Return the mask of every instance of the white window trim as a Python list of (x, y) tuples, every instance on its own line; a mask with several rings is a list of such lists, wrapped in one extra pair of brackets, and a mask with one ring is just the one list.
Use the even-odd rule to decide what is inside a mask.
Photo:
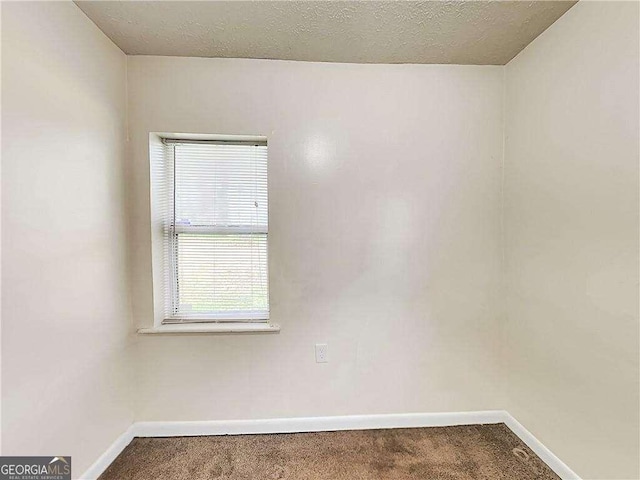
[(138, 329), (138, 334), (209, 334), (232, 333), (276, 333), (280, 331), (280, 326), (272, 323), (252, 323), (234, 322), (232, 323), (199, 323), (177, 324), (166, 324), (149, 328), (142, 328)]
[(227, 321), (217, 315), (213, 318), (203, 318), (201, 322), (196, 319), (165, 318), (165, 302), (166, 298), (165, 279), (165, 268), (169, 268), (164, 259), (164, 217), (161, 211), (165, 198), (162, 186), (158, 184), (159, 172), (154, 171), (155, 165), (153, 154), (163, 154), (164, 148), (163, 139), (198, 140), (260, 142), (266, 141), (266, 136), (232, 135), (189, 134), (181, 134), (158, 132), (150, 132), (149, 137), (149, 152), (151, 187), (151, 217), (153, 297), (153, 326), (137, 328), (138, 334), (214, 334), (237, 333), (276, 333), (280, 331), (280, 326), (266, 318), (248, 318), (238, 321), (237, 311), (233, 321)]

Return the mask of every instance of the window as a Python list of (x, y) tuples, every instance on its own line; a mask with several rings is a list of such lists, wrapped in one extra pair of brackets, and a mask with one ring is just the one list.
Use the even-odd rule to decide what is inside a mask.
[(267, 141), (194, 140), (163, 138), (165, 201), (163, 228), (164, 237), (165, 307), (164, 323), (211, 322), (267, 322), (269, 317), (268, 270), (268, 203), (267, 180)]

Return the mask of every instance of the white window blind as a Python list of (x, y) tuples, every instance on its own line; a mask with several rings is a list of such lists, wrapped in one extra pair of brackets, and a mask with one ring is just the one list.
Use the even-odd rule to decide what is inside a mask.
[(242, 321), (265, 321), (269, 319), (267, 242), (268, 236), (267, 148), (266, 142), (234, 142), (196, 141), (165, 139), (167, 159), (170, 164), (164, 171), (173, 178), (166, 210), (168, 214), (165, 223), (165, 242), (167, 282), (167, 322)]

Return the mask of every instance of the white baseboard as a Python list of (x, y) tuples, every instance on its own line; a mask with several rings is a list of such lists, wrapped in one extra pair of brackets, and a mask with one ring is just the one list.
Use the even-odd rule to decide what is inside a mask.
[(80, 480), (95, 480), (111, 463), (131, 441), (135, 437), (161, 437), (184, 436), (224, 435), (309, 432), (398, 428), (411, 428), (445, 426), (504, 423), (524, 442), (553, 470), (564, 480), (580, 480), (578, 476), (510, 415), (505, 410), (490, 411), (392, 414), (267, 419), (247, 420), (207, 421), (149, 422), (136, 422), (122, 435), (114, 443), (82, 476)]
[(531, 433), (513, 417), (508, 412), (504, 411), (504, 422), (509, 428), (515, 434), (545, 463), (560, 477), (564, 480), (580, 480), (579, 476), (555, 455)]
[(289, 418), (251, 420), (164, 422), (139, 422), (133, 425), (134, 436), (148, 437), (255, 434), (276, 433), (316, 432), (324, 431), (424, 427), (500, 423), (504, 421), (504, 412), (498, 411), (481, 411), (477, 412), (396, 414)]
[(134, 438), (132, 425), (121, 435), (116, 439), (113, 443), (89, 468), (78, 480), (96, 480), (128, 445)]

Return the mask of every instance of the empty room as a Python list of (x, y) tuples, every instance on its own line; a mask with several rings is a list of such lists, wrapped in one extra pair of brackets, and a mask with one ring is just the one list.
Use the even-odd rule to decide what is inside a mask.
[(145, 1), (1, 1), (0, 480), (640, 480), (640, 1), (327, 1)]

